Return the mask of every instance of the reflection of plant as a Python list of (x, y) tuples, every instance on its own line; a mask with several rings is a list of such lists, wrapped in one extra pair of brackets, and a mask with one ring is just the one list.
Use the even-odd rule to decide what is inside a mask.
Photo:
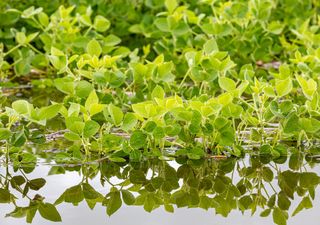
[[(45, 219), (52, 221), (61, 221), (61, 217), (55, 206), (52, 204), (44, 201), (44, 197), (43, 197), (38, 194), (34, 194), (33, 199), (29, 195), (29, 191), (37, 191), (41, 189), (46, 183), (45, 179), (41, 178), (38, 178), (30, 180), (27, 177), (25, 173), (31, 173), (34, 169), (34, 167), (27, 167), (22, 169), (18, 169), (19, 173), (15, 172), (17, 175), (12, 176), (9, 172), (8, 166), (5, 174), (0, 174), (0, 203), (11, 203), (16, 207), (13, 211), (6, 215), (7, 216), (18, 218), (26, 217), (26, 221), (31, 224), (34, 217), (37, 212)], [(28, 206), (19, 206), (16, 201), (16, 193), (20, 194), (22, 198), (26, 198), (30, 201)]]
[[(106, 161), (96, 164), (86, 165), (76, 168), (83, 173), (83, 180), (78, 184), (69, 188), (58, 198), (54, 204), (43, 203), (43, 197), (36, 195), (34, 199), (29, 198), (31, 204), (27, 207), (18, 207), (8, 216), (19, 217), (27, 216), (27, 221), (31, 221), (37, 209), (43, 217), (50, 220), (58, 220), (60, 216), (56, 211), (54, 205), (58, 205), (64, 202), (77, 205), (84, 200), (92, 210), (98, 203), (106, 207), (106, 212), (109, 216), (116, 212), (123, 204), (142, 206), (148, 213), (161, 206), (169, 212), (173, 212), (175, 207), (198, 207), (207, 210), (214, 207), (216, 213), (226, 217), (233, 210), (245, 211), (250, 210), (252, 214), (260, 211), (260, 216), (265, 217), (272, 215), (276, 224), (285, 224), (289, 216), (289, 211), (293, 198), (296, 194), (302, 198), (297, 208), (292, 211), (292, 217), (301, 211), (312, 207), (312, 201), (315, 196), (315, 188), (320, 184), (320, 177), (315, 173), (304, 170), (306, 163), (313, 165), (312, 161), (305, 162), (302, 154), (293, 154), (289, 160), (289, 170), (281, 170), (281, 164), (286, 162), (286, 158), (282, 157), (273, 162), (267, 157), (251, 157), (247, 167), (246, 162), (241, 162), (234, 159), (219, 161), (204, 160), (190, 161), (185, 158), (178, 157), (177, 161), (180, 165), (178, 169), (171, 168), (170, 163), (156, 160), (122, 165)], [(28, 180), (21, 169), (21, 175), (13, 176), (7, 173), (1, 175), (1, 203), (15, 203), (15, 199), (9, 190), (9, 186), (25, 196), (28, 190), (39, 190), (46, 182), (42, 179)], [(90, 184), (90, 179), (100, 176), (102, 185), (110, 185), (110, 191), (105, 195), (98, 192)], [(56, 167), (50, 170), (50, 175), (62, 170)], [(111, 182), (112, 177), (117, 177), (118, 183)], [(234, 179), (238, 175), (240, 179)], [(147, 173), (152, 175), (147, 177)]]

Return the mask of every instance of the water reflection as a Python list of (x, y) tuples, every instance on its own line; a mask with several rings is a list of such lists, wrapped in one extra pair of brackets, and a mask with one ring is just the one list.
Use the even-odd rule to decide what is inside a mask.
[[(35, 176), (41, 167), (30, 166), (26, 167), (1, 167), (0, 188), (0, 203), (10, 205), (13, 210), (5, 212), (1, 209), (1, 216), (22, 218), (31, 223), (36, 214), (49, 221), (64, 221), (60, 212), (71, 205), (82, 207), (86, 203), (90, 209), (103, 207), (107, 215), (116, 215), (119, 209), (126, 206), (139, 206), (149, 213), (160, 207), (170, 212), (182, 207), (209, 210), (226, 217), (232, 212), (257, 214), (263, 217), (270, 217), (276, 224), (285, 224), (288, 218), (297, 214), (301, 211), (312, 207), (320, 180), (318, 171), (314, 169), (318, 162), (313, 158), (299, 154), (295, 154), (287, 158), (279, 158), (273, 162), (270, 158), (252, 156), (241, 160), (232, 158), (225, 160), (203, 160), (193, 161), (182, 158), (178, 159), (174, 162), (169, 162), (156, 160), (139, 163), (115, 163), (107, 161), (79, 166), (51, 166), (47, 176)], [(47, 186), (56, 187), (70, 171), (78, 172), (79, 176), (75, 176), (77, 184), (72, 183), (61, 193), (47, 193), (42, 191)]]

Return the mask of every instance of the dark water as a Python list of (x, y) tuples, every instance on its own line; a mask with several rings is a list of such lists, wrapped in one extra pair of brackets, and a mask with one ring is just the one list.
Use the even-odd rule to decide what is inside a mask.
[[(36, 165), (23, 168), (1, 165), (0, 170), (0, 188), (16, 197), (14, 201), (3, 203), (3, 195), (0, 205), (0, 225), (24, 225), (30, 209), (26, 208), (31, 202), (35, 204), (46, 203), (54, 203), (63, 221), (57, 223), (46, 220), (37, 210), (32, 223), (36, 225), (57, 224), (77, 224), (148, 225), (167, 224), (171, 225), (180, 224), (208, 224), (212, 225), (227, 224), (274, 224), (273, 211), (288, 214), (287, 224), (319, 224), (320, 215), (319, 190), (319, 182), (320, 168), (316, 159), (301, 155), (290, 156), (274, 160), (254, 156), (241, 159), (191, 161), (184, 159), (169, 162), (156, 160), (139, 163), (125, 163), (119, 164), (107, 161), (79, 166), (59, 166), (40, 162)], [(111, 204), (110, 190), (114, 193), (119, 193), (121, 207), (109, 217), (107, 211)], [(128, 205), (123, 202), (122, 190), (127, 190), (136, 198)], [(291, 215), (303, 199), (307, 199), (309, 203), (304, 205), (307, 209), (302, 209), (296, 216)], [(260, 213), (266, 209), (270, 209), (270, 215), (261, 218)], [(164, 206), (175, 209), (173, 214), (165, 211)], [(16, 186), (14, 182), (20, 179), (24, 180), (23, 184)], [(37, 180), (34, 185), (30, 184), (39, 177), (46, 180)], [(24, 187), (28, 184), (28, 190)], [(50, 210), (45, 212), (51, 214)]]

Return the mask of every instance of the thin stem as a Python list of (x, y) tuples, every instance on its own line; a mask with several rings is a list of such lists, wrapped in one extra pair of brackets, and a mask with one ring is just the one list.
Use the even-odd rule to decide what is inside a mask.
[(3, 58), (4, 57), (8, 55), (17, 49), (21, 47), (21, 44), (20, 44), (18, 45), (17, 45), (9, 50), (9, 51), (3, 54)]
[(191, 67), (190, 67), (184, 76), (178, 88), (179, 89), (180, 89), (185, 81), (191, 70)]

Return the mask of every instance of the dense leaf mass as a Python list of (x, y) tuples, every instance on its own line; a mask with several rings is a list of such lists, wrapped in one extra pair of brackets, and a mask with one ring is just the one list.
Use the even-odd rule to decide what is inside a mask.
[[(230, 155), (241, 157), (247, 148), (242, 146), (261, 145), (257, 152), (277, 158), (289, 153), (288, 145), (293, 143), (312, 153), (310, 146), (320, 138), (319, 58), (320, 54), (319, 12), (320, 2), (311, 0), (300, 1), (284, 0), (215, 1), (211, 0), (163, 0), (159, 1), (143, 0), (121, 0), (117, 1), (97, 0), (34, 1), (1, 1), (0, 6), (0, 144), (6, 146), (0, 150), (6, 152), (12, 161), (19, 163), (34, 162), (36, 157), (22, 149), (29, 142), (44, 144), (49, 133), (60, 132), (60, 137), (68, 143), (67, 150), (59, 155), (59, 160), (83, 161), (95, 154), (119, 163), (127, 160), (138, 161), (147, 157), (156, 157), (163, 159), (180, 156), (197, 159), (212, 155)], [(31, 87), (31, 92), (47, 96), (40, 99), (32, 95), (16, 94), (24, 86)], [(120, 207), (117, 200), (122, 193), (114, 192), (111, 197), (112, 208)], [(280, 220), (287, 216), (276, 211), (272, 213)], [(263, 174), (266, 180), (273, 179), (267, 169)], [(151, 205), (145, 205), (145, 209), (152, 210)], [(131, 197), (124, 193), (130, 204)], [(248, 204), (248, 199), (243, 199), (244, 205)], [(44, 211), (51, 206), (43, 205)], [(222, 190), (224, 186), (216, 184)]]

